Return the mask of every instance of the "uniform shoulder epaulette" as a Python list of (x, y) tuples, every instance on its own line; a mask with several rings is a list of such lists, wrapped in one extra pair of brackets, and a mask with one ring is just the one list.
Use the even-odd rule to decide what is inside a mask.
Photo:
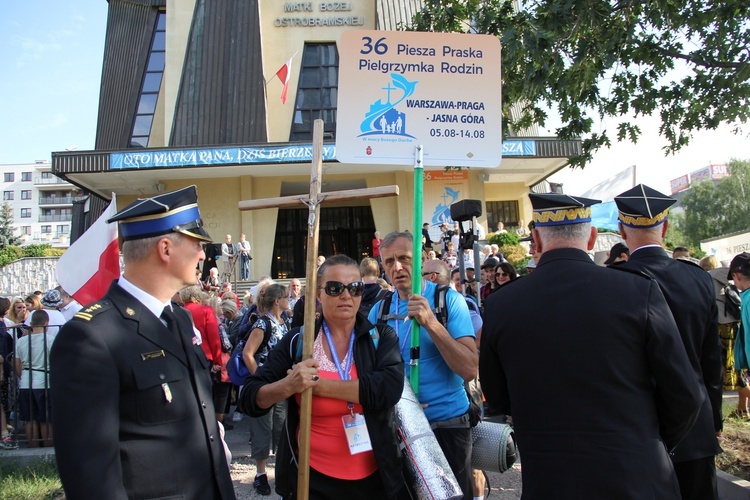
[(610, 269), (627, 272), (636, 275), (640, 276), (649, 280), (654, 279), (650, 275), (640, 270), (633, 269), (625, 267), (621, 265), (611, 265), (606, 268)]
[(107, 300), (102, 300), (89, 305), (76, 313), (73, 318), (85, 321), (90, 321), (94, 317), (99, 314), (111, 308), (113, 304)]
[(675, 260), (682, 263), (691, 265), (700, 269), (702, 270), (704, 269), (700, 267), (700, 265), (693, 262), (689, 260), (683, 259), (673, 259)]

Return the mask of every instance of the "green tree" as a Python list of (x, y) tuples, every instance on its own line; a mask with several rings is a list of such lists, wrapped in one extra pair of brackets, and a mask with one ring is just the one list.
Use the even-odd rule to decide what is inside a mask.
[(5, 201), (0, 212), (0, 250), (8, 246), (18, 245), (21, 241), (19, 237), (15, 235), (15, 229), (13, 226), (13, 213), (9, 204)]
[[(627, 117), (656, 114), (661, 118), (660, 134), (666, 139), (665, 154), (672, 153), (689, 143), (694, 131), (716, 128), (721, 122), (733, 125), (736, 131), (750, 116), (750, 52), (750, 3), (746, 0), (644, 0), (522, 0), (518, 9), (511, 0), (425, 0), (423, 9), (414, 17), (411, 29), (422, 31), (483, 33), (498, 36), (502, 42), (503, 106), (504, 128), (522, 129), (534, 124), (545, 125), (548, 109), (558, 114), (564, 125), (556, 131), (560, 139), (582, 138), (582, 154), (570, 160), (571, 165), (584, 166), (598, 148), (611, 145), (611, 139), (636, 141), (642, 131)], [(617, 116), (617, 131), (594, 131), (594, 119)], [(520, 116), (511, 115), (510, 109), (515, 103), (523, 106)]]
[(689, 192), (683, 199), (681, 204), (685, 210), (684, 219), (676, 221), (678, 230), (683, 234), (690, 246), (698, 246), (701, 240), (707, 239), (726, 234), (750, 229), (750, 166), (750, 161), (733, 159), (729, 163), (728, 167), (730, 175), (714, 184), (710, 182), (703, 182), (692, 187)]

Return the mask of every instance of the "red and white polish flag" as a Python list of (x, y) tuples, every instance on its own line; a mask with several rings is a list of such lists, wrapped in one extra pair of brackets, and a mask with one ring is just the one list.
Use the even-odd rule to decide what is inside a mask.
[(291, 69), (291, 65), (294, 54), (276, 73), (276, 75), (283, 84), (283, 89), (281, 95), (281, 99), (282, 103), (286, 103), (289, 84)]
[(119, 278), (120, 272), (117, 223), (109, 224), (106, 221), (117, 213), (115, 194), (113, 192), (111, 203), (98, 219), (81, 235), (59, 259), (56, 270), (57, 279), (61, 287), (78, 302), (83, 305), (96, 301), (104, 296), (113, 280)]

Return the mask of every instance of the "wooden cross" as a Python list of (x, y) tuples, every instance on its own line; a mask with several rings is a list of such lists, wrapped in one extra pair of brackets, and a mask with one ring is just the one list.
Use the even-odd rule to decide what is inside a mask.
[[(304, 330), (313, 334), (303, 335), (303, 360), (312, 357), (314, 336), (316, 303), (317, 275), (316, 263), (318, 247), (320, 204), (326, 201), (347, 201), (365, 198), (369, 199), (396, 196), (400, 193), (397, 185), (325, 193), (321, 193), (323, 121), (317, 118), (314, 123), (310, 192), (309, 196), (290, 196), (240, 201), (237, 207), (241, 210), (249, 210), (290, 207), (304, 204), (309, 208), (306, 266), (306, 281)], [(304, 500), (308, 499), (309, 489), (310, 442), (312, 389), (308, 388), (302, 393), (300, 410), (299, 467), (297, 499)]]

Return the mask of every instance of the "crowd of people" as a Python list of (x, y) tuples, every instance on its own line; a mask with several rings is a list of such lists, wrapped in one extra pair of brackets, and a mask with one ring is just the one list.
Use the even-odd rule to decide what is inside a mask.
[(0, 429), (2, 433), (0, 449), (15, 449), (19, 446), (14, 436), (15, 427), (12, 422), (22, 422), (25, 427), (25, 435), (30, 447), (52, 446), (51, 411), (48, 392), (50, 386), (49, 367), (49, 354), (59, 329), (81, 309), (80, 305), (59, 286), (45, 292), (37, 291), (25, 297), (0, 297), (0, 367)]
[[(377, 254), (358, 262), (342, 254), (318, 258), (315, 303), (308, 305), (299, 279), (281, 285), (265, 275), (241, 298), (215, 264), (244, 251), (244, 234), (236, 246), (229, 235), (209, 267), (203, 245), (212, 241), (202, 226), (194, 187), (158, 195), (152, 204), (135, 202), (113, 217), (123, 236), (124, 272), (100, 301), (82, 307), (60, 288), (22, 298), (0, 298), (0, 342), (3, 448), (16, 447), (7, 408), (17, 408), (30, 443), (55, 446), (58, 469), (68, 498), (119, 497), (235, 498), (228, 465), (232, 457), (222, 437), (241, 419), (249, 419), (249, 439), (257, 471), (253, 486), (258, 494), (296, 497), (302, 393), (312, 389), (309, 498), (409, 499), (415, 486), (404, 477), (395, 410), (415, 356), (410, 336), (419, 335), (419, 403), (465, 499), (484, 497), (482, 473), (471, 469), (472, 427), (476, 423), (467, 384), (481, 385), (486, 401), (483, 415), (513, 424), (523, 459), (523, 498), (718, 498), (714, 459), (720, 451), (722, 389), (739, 387), (740, 403), (732, 418), (748, 418), (748, 344), (743, 323), (750, 329), (750, 305), (738, 316), (724, 306), (732, 286), (743, 306), (750, 302), (750, 254), (742, 253), (725, 266), (706, 258), (699, 266), (662, 249), (672, 199), (643, 185), (616, 197), (623, 241), (613, 247), (604, 266), (597, 266), (588, 253), (597, 239), (590, 208), (597, 200), (554, 194), (530, 194), (535, 221), (521, 231), (532, 258), (523, 277), (493, 246), (482, 247), (477, 277), (473, 255), (458, 266), (461, 228), (445, 226), (437, 249), (424, 228), (420, 290), (413, 289), (414, 245), (412, 233), (394, 231), (372, 241)], [(303, 327), (304, 307), (315, 307), (316, 322), (309, 333)], [(265, 467), (272, 453), (276, 453), (276, 476), (273, 489)], [(234, 363), (241, 363), (248, 373), (238, 384), (230, 375)], [(312, 335), (313, 357), (302, 359), (304, 336)]]

